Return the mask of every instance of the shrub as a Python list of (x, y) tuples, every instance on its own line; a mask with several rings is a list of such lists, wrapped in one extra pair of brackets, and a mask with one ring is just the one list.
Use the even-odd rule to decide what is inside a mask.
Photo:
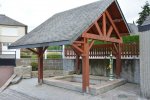
[(36, 62), (31, 62), (32, 70), (33, 71), (37, 71), (38, 69), (38, 63)]

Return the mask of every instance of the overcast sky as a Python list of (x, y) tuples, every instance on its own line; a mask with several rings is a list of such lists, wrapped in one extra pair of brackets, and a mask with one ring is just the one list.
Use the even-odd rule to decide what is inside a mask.
[[(27, 25), (28, 25), (29, 29), (29, 31), (41, 24), (44, 21), (53, 15), (54, 14), (63, 11), (80, 6), (86, 4), (96, 1), (99, 1), (97, 0), (0, 0), (0, 14), (4, 14), (14, 19)], [(143, 6), (144, 5), (146, 1), (150, 2), (150, 0), (118, 0), (118, 1), (126, 19), (128, 23), (132, 23), (132, 22), (137, 20), (138, 18), (138, 14), (141, 10), (141, 6)]]

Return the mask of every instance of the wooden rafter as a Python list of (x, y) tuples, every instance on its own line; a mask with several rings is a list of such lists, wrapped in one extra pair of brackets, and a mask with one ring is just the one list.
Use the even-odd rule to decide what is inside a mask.
[(106, 13), (107, 17), (109, 20), (111, 24), (117, 35), (120, 40), (121, 38), (119, 32), (116, 26), (111, 17), (111, 16), (107, 10), (106, 9)]
[(102, 32), (99, 26), (97, 21), (96, 20), (95, 25), (100, 36), (103, 36)]
[(105, 37), (110, 37), (111, 34), (113, 30), (113, 28), (114, 27), (110, 26), (108, 32), (107, 31), (107, 36)]
[(102, 18), (103, 16), (103, 20), (102, 22), (103, 28), (102, 26), (103, 29), (103, 33), (105, 37), (106, 35), (106, 15), (104, 11)]

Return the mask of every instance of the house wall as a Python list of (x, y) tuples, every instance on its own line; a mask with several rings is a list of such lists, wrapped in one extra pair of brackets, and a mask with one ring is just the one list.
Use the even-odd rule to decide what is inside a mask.
[[(0, 29), (0, 42), (7, 42), (11, 43), (16, 41), (18, 39), (25, 35), (25, 27), (15, 26), (2, 26), (1, 24)], [(6, 28), (10, 29), (9, 28), (16, 28), (17, 30), (17, 36), (13, 36), (9, 35), (11, 36), (6, 35), (2, 35), (2, 31), (5, 27), (6, 30)], [(11, 31), (12, 30), (10, 30), (10, 31)]]
[[(16, 54), (16, 58), (19, 59), (20, 57), (20, 50), (18, 49), (16, 50), (17, 49), (12, 49), (8, 50), (8, 45), (5, 45), (7, 44), (5, 43), (10, 44), (14, 42), (20, 38), (25, 35), (26, 30), (25, 27), (17, 26), (8, 26), (0, 25), (0, 44), (1, 42), (0, 47), (0, 51), (3, 51), (2, 54), (14, 54), (15, 55), (16, 52)], [(15, 53), (14, 51), (15, 51), (16, 51)]]
[(2, 47), (2, 43), (0, 41), (0, 53), (1, 55)]
[(142, 95), (148, 98), (150, 98), (150, 31), (148, 31), (140, 33), (140, 75), (141, 79), (140, 82)]

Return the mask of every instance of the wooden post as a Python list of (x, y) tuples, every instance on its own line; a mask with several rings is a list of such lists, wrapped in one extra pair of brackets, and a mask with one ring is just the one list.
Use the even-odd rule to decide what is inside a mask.
[(84, 38), (84, 43), (82, 47), (83, 48), (82, 61), (82, 88), (83, 92), (87, 92), (88, 94), (89, 90), (89, 47), (87, 39)]
[(40, 47), (38, 48), (37, 49), (39, 54), (38, 55), (38, 83), (40, 86), (43, 82), (43, 49), (44, 48)]
[(121, 48), (120, 44), (117, 44), (118, 51), (116, 55), (116, 72), (117, 78), (119, 78), (122, 70), (121, 67)]
[(80, 60), (79, 62), (80, 58), (80, 57), (77, 53), (76, 56), (76, 73), (79, 74), (80, 74)]

